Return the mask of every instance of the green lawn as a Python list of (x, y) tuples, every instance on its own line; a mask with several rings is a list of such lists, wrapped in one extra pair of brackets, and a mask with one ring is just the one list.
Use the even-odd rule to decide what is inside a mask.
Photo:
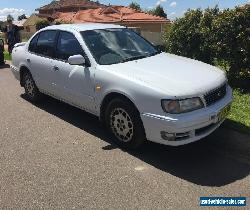
[(9, 55), (9, 53), (5, 51), (4, 54), (4, 59), (7, 60), (11, 60), (11, 55)]
[(234, 90), (234, 100), (232, 106), (231, 114), (228, 117), (229, 120), (228, 121), (226, 124), (235, 129), (248, 133), (250, 133), (250, 93), (246, 93), (244, 94), (242, 93), (238, 90)]

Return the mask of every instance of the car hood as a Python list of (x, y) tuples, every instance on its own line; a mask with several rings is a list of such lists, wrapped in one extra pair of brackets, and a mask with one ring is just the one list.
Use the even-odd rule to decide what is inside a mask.
[(146, 86), (155, 89), (162, 92), (167, 95), (175, 97), (184, 97), (198, 95), (203, 94), (223, 84), (226, 80), (225, 73), (217, 68), (213, 66), (194, 60), (166, 53), (162, 53), (151, 57), (144, 58), (139, 60), (123, 63), (105, 66), (101, 66), (102, 70), (112, 71), (112, 73), (124, 78), (142, 83)]

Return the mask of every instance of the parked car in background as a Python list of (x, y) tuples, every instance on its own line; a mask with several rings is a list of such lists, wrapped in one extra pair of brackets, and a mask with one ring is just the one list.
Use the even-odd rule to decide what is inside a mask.
[(42, 94), (46, 94), (93, 114), (99, 117), (113, 135), (116, 142), (126, 148), (137, 148), (146, 140), (168, 145), (175, 146), (187, 144), (203, 138), (210, 134), (221, 125), (229, 112), (232, 99), (232, 91), (227, 82), (225, 73), (217, 68), (198, 61), (157, 51), (151, 44), (136, 33), (122, 26), (99, 24), (86, 24), (76, 25), (61, 25), (51, 26), (39, 31), (26, 43), (17, 44), (13, 50), (11, 70), (20, 83), (30, 101), (35, 102), (40, 99)]

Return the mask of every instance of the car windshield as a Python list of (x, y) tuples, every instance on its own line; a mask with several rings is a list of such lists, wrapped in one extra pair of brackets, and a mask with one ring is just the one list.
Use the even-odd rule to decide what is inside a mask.
[(140, 59), (151, 56), (155, 55), (159, 52), (151, 44), (136, 33), (129, 29), (124, 28), (120, 29), (115, 29), (93, 30), (81, 32), (83, 38), (87, 46), (91, 52), (97, 63), (101, 65), (108, 65), (126, 62)]

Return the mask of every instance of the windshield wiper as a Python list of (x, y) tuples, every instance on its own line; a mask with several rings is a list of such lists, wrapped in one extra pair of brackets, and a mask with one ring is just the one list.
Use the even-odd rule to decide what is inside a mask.
[(122, 60), (122, 63), (126, 62), (140, 59), (148, 57), (149, 56), (143, 55), (139, 55), (141, 56), (137, 56), (128, 58)]

